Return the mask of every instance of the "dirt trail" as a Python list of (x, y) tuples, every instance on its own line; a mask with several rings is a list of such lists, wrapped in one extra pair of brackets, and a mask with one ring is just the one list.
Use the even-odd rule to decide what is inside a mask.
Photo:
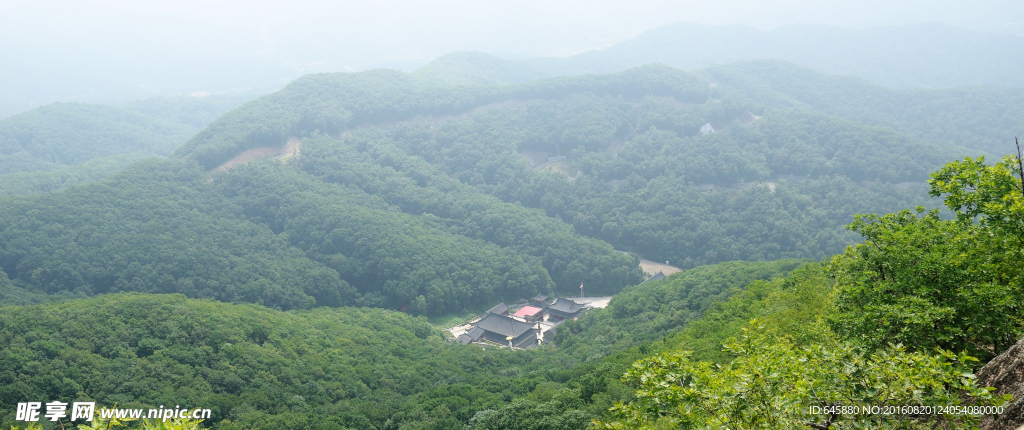
[(300, 151), (301, 141), (295, 137), (291, 137), (285, 144), (279, 147), (264, 147), (248, 150), (212, 170), (215, 172), (222, 171), (226, 171), (235, 165), (244, 164), (256, 159), (271, 157), (281, 159), (286, 159), (298, 155)]

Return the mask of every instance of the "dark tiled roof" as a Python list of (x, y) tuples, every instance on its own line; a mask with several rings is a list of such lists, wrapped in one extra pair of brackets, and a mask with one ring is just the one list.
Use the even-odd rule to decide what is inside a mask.
[(534, 328), (534, 324), (519, 321), (507, 316), (491, 313), (476, 323), (476, 327), (488, 331), (499, 334), (503, 336), (509, 336), (518, 337), (528, 330)]
[(519, 342), (514, 345), (517, 348), (526, 348), (533, 347), (537, 345), (536, 329), (534, 329), (534, 333), (527, 336), (523, 336)]
[(491, 313), (501, 314), (506, 312), (510, 309), (509, 308), (505, 303), (499, 303), (499, 304), (493, 307), (486, 312)]
[(533, 297), (534, 302), (535, 301), (542, 302), (547, 300), (548, 296), (540, 294), (537, 295)]
[(576, 302), (570, 299), (561, 298), (556, 300), (553, 304), (549, 305), (548, 309), (569, 314), (576, 313), (584, 309), (584, 305), (576, 303)]
[(478, 341), (484, 334), (484, 330), (478, 327), (474, 327), (466, 333), (473, 341)]
[(456, 338), (456, 342), (463, 345), (467, 345), (473, 342), (472, 338), (466, 334), (463, 334)]

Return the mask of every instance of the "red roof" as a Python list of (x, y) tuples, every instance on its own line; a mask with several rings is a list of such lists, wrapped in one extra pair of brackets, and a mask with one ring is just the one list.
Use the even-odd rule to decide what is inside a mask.
[(533, 316), (543, 311), (541, 309), (536, 307), (530, 306), (525, 306), (513, 315), (523, 317), (529, 316)]

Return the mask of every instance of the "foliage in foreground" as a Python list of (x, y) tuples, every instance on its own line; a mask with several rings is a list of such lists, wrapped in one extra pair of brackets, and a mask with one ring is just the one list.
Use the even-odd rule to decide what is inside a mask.
[[(731, 363), (720, 365), (692, 360), (689, 352), (671, 352), (640, 361), (626, 374), (625, 379), (639, 385), (635, 400), (628, 405), (618, 404), (612, 410), (613, 421), (599, 422), (598, 427), (611, 429), (660, 428), (717, 429), (769, 429), (828, 428), (832, 425), (843, 428), (875, 429), (884, 428), (925, 428), (972, 425), (978, 418), (968, 415), (942, 415), (918, 413), (876, 414), (874, 407), (923, 406), (1002, 405), (1006, 399), (994, 399), (986, 389), (977, 387), (966, 362), (976, 360), (964, 354), (942, 353), (938, 355), (909, 352), (899, 344), (872, 353), (845, 341), (799, 348), (783, 337), (766, 331), (754, 320), (739, 339), (732, 340), (723, 347), (737, 357)], [(838, 412), (812, 413), (811, 406), (826, 408), (840, 406), (870, 407), (870, 412), (842, 409)]]
[(842, 335), (875, 348), (890, 343), (902, 343), (913, 350), (928, 351), (937, 347), (952, 350), (966, 350), (982, 358), (990, 358), (1014, 343), (1024, 334), (1024, 273), (1020, 269), (1024, 248), (1024, 185), (1015, 157), (1007, 157), (994, 165), (986, 165), (983, 158), (952, 162), (931, 176), (931, 195), (945, 197), (945, 205), (957, 215), (955, 219), (943, 220), (937, 212), (903, 211), (894, 214), (859, 216), (849, 228), (864, 235), (866, 242), (851, 247), (831, 261), (830, 270), (837, 282), (836, 313), (830, 320), (832, 327)]
[[(724, 345), (725, 359), (716, 364), (693, 359), (690, 351), (669, 352), (637, 362), (623, 379), (639, 386), (633, 402), (616, 404), (609, 420), (596, 423), (603, 428), (728, 428), (732, 429), (781, 428), (971, 428), (986, 410), (948, 411), (949, 407), (1003, 406), (1010, 398), (993, 398), (988, 388), (976, 387), (972, 371), (979, 363), (970, 353), (995, 355), (1021, 334), (1021, 273), (1018, 266), (1024, 242), (1024, 177), (1019, 158), (1009, 157), (990, 167), (982, 159), (950, 163), (931, 177), (932, 196), (945, 196), (945, 205), (956, 213), (956, 219), (943, 220), (935, 210), (919, 218), (909, 210), (883, 216), (859, 216), (850, 227), (868, 239), (834, 258), (827, 269), (836, 281), (831, 300), (812, 310), (810, 324), (767, 331), (756, 319)], [(731, 308), (727, 305), (714, 309), (697, 322), (713, 321), (718, 310)], [(742, 303), (745, 293), (729, 301)]]

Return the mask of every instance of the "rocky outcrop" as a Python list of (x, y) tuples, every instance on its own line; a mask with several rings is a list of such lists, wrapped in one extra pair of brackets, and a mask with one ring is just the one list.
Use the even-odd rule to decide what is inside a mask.
[(995, 417), (986, 417), (981, 420), (980, 430), (1018, 430), (1024, 428), (1024, 338), (1009, 349), (993, 359), (977, 372), (979, 386), (995, 387), (997, 389), (993, 394), (998, 395), (1011, 394), (1013, 398), (1012, 402), (1005, 407), (1004, 413)]

